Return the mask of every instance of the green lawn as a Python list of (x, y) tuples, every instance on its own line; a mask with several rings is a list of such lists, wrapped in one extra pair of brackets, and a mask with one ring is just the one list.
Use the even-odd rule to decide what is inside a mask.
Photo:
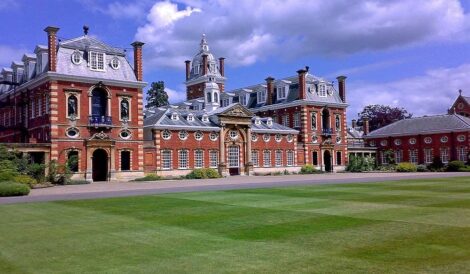
[(462, 273), (470, 271), (470, 178), (460, 178), (357, 184), (330, 185), (171, 194), (122, 198), (9, 205), (0, 206), (0, 273), (287, 273), (328, 272), (362, 273), (369, 272)]

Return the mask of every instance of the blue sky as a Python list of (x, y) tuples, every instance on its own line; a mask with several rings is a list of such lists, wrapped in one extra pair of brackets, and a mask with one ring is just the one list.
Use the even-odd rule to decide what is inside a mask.
[(311, 73), (333, 81), (340, 74), (347, 75), (348, 120), (353, 119), (364, 105), (375, 103), (404, 107), (417, 116), (444, 113), (456, 98), (459, 88), (470, 97), (470, 0), (384, 0), (352, 1), (348, 0), (314, 1), (274, 0), (270, 1), (184, 0), (179, 1), (61, 0), (37, 0), (33, 1), (1, 0), (0, 5), (0, 33), (0, 66), (9, 66), (12, 60), (19, 60), (24, 52), (33, 52), (35, 44), (46, 44), (45, 26), (52, 25), (60, 27), (59, 38), (66, 39), (82, 35), (82, 25), (90, 26), (90, 34), (114, 46), (131, 49), (130, 43), (136, 40), (144, 41), (144, 77), (147, 82), (162, 80), (166, 83), (172, 102), (184, 99), (184, 59), (190, 59), (197, 51), (201, 34), (205, 33), (212, 51), (216, 57), (226, 57), (227, 90), (263, 82), (268, 75), (278, 78), (296, 75), (295, 71), (308, 65)]

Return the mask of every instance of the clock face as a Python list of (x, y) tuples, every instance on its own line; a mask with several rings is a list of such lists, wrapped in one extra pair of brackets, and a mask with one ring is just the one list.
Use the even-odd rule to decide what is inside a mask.
[(463, 109), (464, 105), (463, 103), (459, 103), (457, 106), (458, 109)]

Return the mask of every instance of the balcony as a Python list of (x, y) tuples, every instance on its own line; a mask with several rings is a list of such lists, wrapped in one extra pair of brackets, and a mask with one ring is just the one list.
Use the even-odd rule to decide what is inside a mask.
[(327, 136), (331, 136), (333, 134), (333, 130), (330, 128), (323, 128), (322, 131), (322, 135)]
[(93, 116), (89, 116), (89, 126), (92, 127), (98, 128), (99, 127), (108, 127), (108, 128), (112, 126), (112, 118), (111, 116), (107, 116), (91, 115)]

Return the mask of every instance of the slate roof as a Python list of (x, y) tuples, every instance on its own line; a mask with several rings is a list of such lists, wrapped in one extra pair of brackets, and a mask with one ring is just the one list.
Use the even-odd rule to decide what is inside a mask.
[(71, 49), (77, 49), (82, 51), (86, 51), (91, 48), (92, 49), (99, 50), (106, 53), (106, 54), (117, 55), (125, 56), (125, 53), (123, 49), (112, 47), (108, 45), (91, 36), (86, 35), (75, 38), (59, 42), (59, 47)]
[[(263, 118), (255, 117), (251, 120), (253, 121), (252, 127), (252, 131), (258, 133), (286, 133), (297, 134), (300, 132), (299, 131), (282, 125), (274, 122), (272, 122), (272, 126), (268, 125), (268, 120), (271, 118)], [(261, 123), (260, 124), (256, 124), (254, 120), (259, 119)]]
[(461, 131), (470, 130), (470, 118), (455, 114), (447, 114), (443, 115), (426, 116), (401, 120), (371, 132), (364, 138), (371, 138), (393, 136), (410, 135), (456, 131)]
[(346, 137), (351, 138), (362, 138), (363, 136), (363, 131), (361, 130), (356, 129), (358, 128), (348, 127), (347, 130), (347, 134), (348, 136)]

